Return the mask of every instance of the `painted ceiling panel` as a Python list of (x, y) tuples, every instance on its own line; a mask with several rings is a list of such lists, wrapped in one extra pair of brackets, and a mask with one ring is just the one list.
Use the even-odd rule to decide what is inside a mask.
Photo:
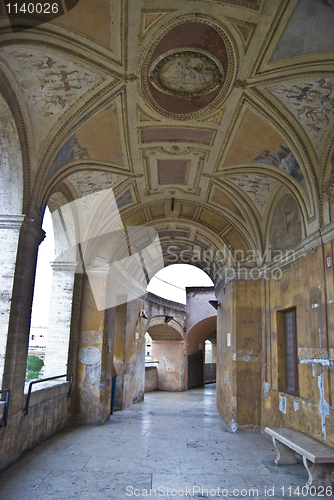
[(109, 109), (97, 115), (87, 122), (72, 136), (67, 140), (58, 153), (52, 163), (47, 175), (48, 178), (63, 166), (72, 161), (86, 159), (108, 161), (114, 165), (122, 167), (124, 165), (119, 136), (115, 107), (112, 105)]
[(148, 64), (146, 77), (149, 91), (153, 98), (163, 110), (177, 114), (186, 114), (195, 112), (211, 103), (218, 95), (223, 86), (229, 63), (227, 50), (223, 39), (217, 30), (207, 24), (199, 22), (185, 22), (171, 29), (158, 44)]
[(126, 190), (121, 196), (118, 197), (116, 201), (117, 203), (118, 209), (120, 209), (132, 203), (133, 203), (133, 199), (132, 194), (130, 189)]
[(178, 185), (182, 185), (186, 184), (187, 175), (187, 171), (191, 163), (185, 160), (158, 160), (158, 182), (160, 185), (173, 184)]
[(193, 205), (183, 204), (182, 202), (181, 207), (180, 216), (183, 217), (192, 219), (194, 217), (197, 207)]
[(274, 179), (263, 175), (253, 174), (240, 174), (227, 177), (233, 182), (251, 198), (256, 207), (263, 216), (266, 204), (266, 203), (272, 192), (279, 183)]
[(199, 218), (200, 221), (203, 222), (218, 232), (222, 231), (222, 230), (227, 224), (227, 222), (212, 212), (207, 210), (203, 210)]
[(89, 194), (107, 189), (117, 184), (121, 180), (121, 176), (111, 173), (107, 172), (95, 171), (87, 171), (83, 172), (81, 171), (76, 173), (69, 176), (68, 179), (77, 192), (79, 197), (85, 196)]
[(219, 206), (223, 208), (225, 207), (229, 209), (233, 212), (242, 217), (242, 216), (239, 209), (227, 194), (218, 188), (214, 188), (213, 193), (211, 197), (211, 202), (212, 202), (219, 205)]
[(76, 136), (80, 145), (87, 150), (88, 157), (92, 159), (109, 161), (118, 166), (124, 166), (123, 158), (119, 135), (119, 126), (118, 124), (115, 106), (111, 106), (110, 108), (94, 117), (77, 131)]
[(301, 186), (307, 195), (306, 183), (301, 168), (289, 147), (284, 141), (281, 135), (261, 118), (250, 110), (247, 110), (239, 127), (236, 135), (225, 163), (225, 165), (233, 165), (249, 163), (258, 163), (275, 167), (284, 172), (292, 176)]
[(133, 227), (138, 225), (145, 221), (146, 221), (146, 216), (143, 210), (141, 210), (136, 213), (128, 217), (124, 222), (124, 226), (129, 227)]
[(250, 163), (265, 150), (274, 151), (278, 150), (283, 140), (282, 136), (267, 122), (255, 113), (248, 109), (247, 109), (243, 117), (225, 162), (226, 167), (227, 166)]
[(158, 205), (157, 205), (150, 207), (150, 210), (152, 218), (155, 218), (162, 217), (165, 215), (164, 204), (160, 204)]
[(101, 76), (69, 58), (63, 54), (57, 53), (49, 49), (25, 48), (10, 46), (0, 48), (0, 57), (6, 61), (15, 75), (22, 89), (32, 123), (32, 127), (36, 143), (40, 144), (45, 138), (57, 120), (69, 110), (73, 104), (89, 90), (102, 80)]
[(300, 0), (276, 49), (272, 61), (275, 61), (301, 55), (334, 50), (334, 39), (333, 35), (334, 17), (334, 5), (332, 0)]
[(272, 223), (271, 244), (272, 252), (275, 252), (275, 250), (286, 251), (299, 243), (302, 237), (301, 228), (301, 221), (300, 212), (297, 203), (293, 197), (289, 195), (283, 197), (275, 211)]
[(103, 0), (94, 0), (94, 3), (90, 0), (80, 0), (80, 8), (75, 8), (73, 9), (65, 15), (57, 19), (57, 23), (61, 24), (77, 31), (104, 46), (111, 48), (111, 7), (110, 3)]
[(202, 143), (206, 144), (210, 144), (214, 135), (214, 131), (210, 130), (197, 129), (185, 128), (176, 128), (172, 127), (168, 128), (158, 127), (156, 128), (146, 128), (141, 130), (141, 142), (165, 142), (163, 141), (180, 142), (185, 141)]
[(238, 250), (242, 250), (244, 253), (244, 257), (246, 257), (246, 251), (247, 249), (245, 244), (243, 240), (239, 234), (235, 229), (233, 229), (227, 233), (224, 237), (232, 247), (234, 251)]
[(328, 132), (331, 128), (334, 122), (334, 78), (310, 78), (306, 80), (300, 80), (274, 86), (269, 89), (290, 111), (300, 123), (309, 137), (317, 152), (321, 151)]

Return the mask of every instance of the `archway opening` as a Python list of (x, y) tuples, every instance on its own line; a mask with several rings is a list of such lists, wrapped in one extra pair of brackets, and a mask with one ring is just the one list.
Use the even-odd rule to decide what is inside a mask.
[(30, 334), (29, 337), (26, 383), (42, 377), (46, 351), (48, 326), (52, 284), (52, 270), (51, 263), (54, 259), (55, 250), (53, 224), (50, 210), (46, 207), (43, 220), (42, 228), (45, 232), (45, 237), (39, 247), (37, 260), (33, 301), (32, 308)]
[(209, 276), (199, 268), (193, 265), (185, 264), (172, 264), (160, 270), (151, 280), (147, 287), (147, 291), (163, 298), (184, 304), (186, 304), (186, 287), (212, 287), (214, 284)]
[[(184, 391), (194, 387), (203, 386), (205, 381), (205, 341), (209, 333), (215, 329), (215, 317), (213, 328), (203, 331), (200, 340), (188, 341), (188, 333), (192, 330), (194, 325), (214, 315), (214, 310), (208, 301), (215, 299), (215, 289), (212, 281), (206, 273), (193, 265), (183, 264), (173, 264), (159, 271), (151, 280), (147, 288), (145, 303), (145, 314), (147, 318), (146, 330), (147, 334), (145, 365), (145, 393), (154, 390), (177, 391)], [(197, 381), (193, 386), (193, 379)]]

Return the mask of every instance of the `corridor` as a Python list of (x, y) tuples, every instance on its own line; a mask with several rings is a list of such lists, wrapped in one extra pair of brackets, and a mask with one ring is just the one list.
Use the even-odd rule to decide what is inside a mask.
[(285, 466), (274, 466), (275, 455), (271, 441), (259, 433), (249, 432), (232, 433), (219, 417), (215, 400), (215, 384), (204, 388), (180, 393), (153, 392), (145, 395), (145, 400), (123, 411), (115, 413), (107, 424), (100, 426), (71, 427), (59, 433), (26, 454), (12, 466), (0, 474), (0, 498), (8, 500), (104, 500), (148, 497), (167, 498), (199, 497), (210, 498), (237, 497), (242, 498), (267, 498), (298, 497), (293, 493), (299, 485), (299, 498), (315, 498), (301, 493), (308, 478), (303, 465)]

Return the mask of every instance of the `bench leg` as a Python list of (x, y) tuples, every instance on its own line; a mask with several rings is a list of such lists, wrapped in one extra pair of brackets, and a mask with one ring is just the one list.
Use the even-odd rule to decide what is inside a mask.
[(323, 487), (332, 486), (331, 479), (331, 475), (333, 471), (334, 464), (314, 464), (304, 457), (303, 458), (303, 462), (306, 469), (309, 475), (309, 478), (306, 486), (310, 487), (311, 485), (316, 487), (323, 486)]
[(275, 459), (275, 463), (278, 465), (290, 464), (294, 464), (298, 463), (298, 462), (295, 456), (295, 452), (285, 445), (279, 441), (276, 440), (275, 437), (271, 437), (275, 448), (277, 452), (277, 455)]

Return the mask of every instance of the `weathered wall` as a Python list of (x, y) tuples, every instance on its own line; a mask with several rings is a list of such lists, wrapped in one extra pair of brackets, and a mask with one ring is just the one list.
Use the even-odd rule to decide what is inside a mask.
[(185, 305), (159, 297), (151, 293), (147, 293), (144, 302), (144, 309), (147, 317), (150, 319), (156, 316), (173, 316), (184, 328), (186, 319), (186, 309)]
[(157, 386), (158, 390), (169, 391), (181, 391), (186, 390), (186, 381), (185, 372), (187, 364), (186, 361), (186, 356), (184, 355), (185, 345), (185, 341), (152, 341), (152, 357), (154, 361), (158, 361), (157, 368)]
[(209, 300), (216, 300), (215, 291), (215, 287), (186, 287), (186, 327), (188, 332), (198, 323), (204, 319), (216, 315), (215, 309), (210, 305)]
[[(280, 281), (269, 280), (265, 282), (266, 294), (266, 326), (264, 344), (266, 354), (263, 377), (264, 383), (262, 394), (262, 430), (267, 426), (290, 426), (334, 447), (334, 411), (330, 408), (333, 404), (331, 388), (334, 380), (333, 356), (334, 338), (333, 322), (334, 318), (333, 262), (332, 241), (310, 251), (307, 256), (296, 261), (283, 268)], [(277, 312), (290, 307), (296, 307), (297, 325), (299, 396), (292, 396), (279, 391), (278, 376)]]
[(146, 367), (145, 368), (145, 393), (150, 392), (157, 390), (157, 368), (154, 366), (148, 366)]
[(262, 346), (262, 281), (244, 281), (238, 280), (230, 283), (219, 294), (220, 307), (218, 311), (217, 322), (217, 341), (218, 345), (217, 360), (217, 404), (220, 415), (232, 430), (241, 429), (251, 429), (258, 428), (261, 423), (261, 368)]
[(145, 346), (146, 320), (140, 317), (140, 313), (143, 309), (143, 299), (137, 299), (116, 307), (116, 319), (114, 349), (114, 361), (118, 374), (116, 384), (116, 389), (114, 411), (121, 410), (143, 399), (145, 383)]
[[(69, 383), (61, 383), (63, 384), (34, 392), (31, 397), (28, 415), (24, 415), (22, 408), (14, 414), (10, 414), (7, 426), (0, 428), (0, 470), (4, 469), (21, 456), (26, 451), (65, 427), (70, 424), (69, 417), (69, 411), (71, 403), (71, 398), (67, 398), (67, 392), (69, 387)], [(1, 404), (0, 415), (2, 419), (3, 406)]]

